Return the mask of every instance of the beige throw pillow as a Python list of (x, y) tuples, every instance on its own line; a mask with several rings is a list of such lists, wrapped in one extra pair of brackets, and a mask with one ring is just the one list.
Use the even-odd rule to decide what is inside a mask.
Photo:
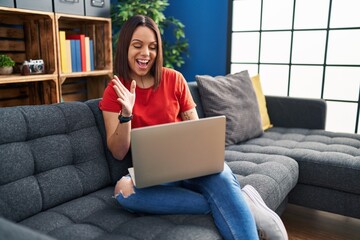
[(260, 114), (262, 123), (262, 127), (264, 131), (274, 126), (271, 124), (267, 109), (266, 103), (266, 99), (264, 95), (262, 90), (260, 78), (259, 74), (255, 75), (256, 76), (251, 77), (252, 82), (256, 95), (259, 107)]

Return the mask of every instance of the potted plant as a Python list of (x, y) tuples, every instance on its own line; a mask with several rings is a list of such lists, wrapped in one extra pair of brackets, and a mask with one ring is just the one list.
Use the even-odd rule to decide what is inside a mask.
[(13, 65), (14, 67), (15, 63), (9, 56), (5, 55), (0, 55), (0, 74), (4, 75), (9, 74), (11, 74), (13, 70)]
[(167, 31), (172, 33), (170, 38), (172, 38), (170, 41), (165, 39), (163, 42), (164, 66), (172, 68), (177, 67), (181, 67), (184, 63), (184, 56), (186, 56), (188, 52), (188, 42), (185, 36), (185, 26), (176, 18), (169, 16), (165, 16), (163, 12), (169, 4), (167, 0), (154, 0), (150, 1), (138, 0), (117, 0), (117, 3), (112, 3), (112, 24), (114, 28), (113, 47), (115, 47), (118, 37), (119, 31), (126, 20), (127, 20), (132, 16), (137, 14), (146, 15), (150, 17), (158, 24), (161, 34)]

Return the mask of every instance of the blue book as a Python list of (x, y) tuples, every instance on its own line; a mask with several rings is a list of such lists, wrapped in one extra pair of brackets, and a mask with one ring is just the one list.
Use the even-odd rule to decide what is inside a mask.
[(95, 70), (94, 63), (94, 49), (93, 40), (90, 39), (89, 41), (90, 55), (90, 67), (91, 71), (94, 71)]
[(75, 41), (76, 61), (76, 72), (81, 72), (82, 70), (81, 55), (80, 40), (73, 40)]
[(71, 54), (72, 72), (77, 72), (77, 68), (76, 64), (77, 66), (76, 57), (76, 45), (75, 40), (70, 40)]

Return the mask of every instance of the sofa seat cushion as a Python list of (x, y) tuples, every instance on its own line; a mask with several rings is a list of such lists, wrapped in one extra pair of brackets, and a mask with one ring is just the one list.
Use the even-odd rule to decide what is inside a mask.
[(259, 153), (267, 155), (281, 155), (290, 157), (296, 160), (299, 165), (299, 183), (304, 184), (327, 188), (349, 193), (360, 194), (360, 135), (343, 133), (336, 133), (323, 130), (314, 130), (291, 128), (283, 128), (275, 127), (265, 132), (262, 136), (248, 141), (242, 144), (229, 146), (228, 150), (239, 151), (245, 153)]
[(242, 187), (249, 184), (255, 187), (265, 202), (271, 209), (276, 210), (285, 199), (289, 193), (296, 185), (298, 178), (298, 165), (296, 161), (288, 157), (279, 155), (269, 155), (258, 153), (245, 153), (229, 150), (225, 150), (225, 159), (232, 170), (237, 177)]
[(221, 238), (212, 219), (211, 215), (141, 215), (131, 213), (123, 209), (112, 196), (113, 192), (113, 187), (108, 187), (103, 189), (47, 210), (22, 221), (21, 224), (51, 236), (57, 239), (64, 239), (68, 240), (75, 239), (100, 239), (104, 240), (109, 239), (157, 239), (198, 239), (199, 235), (203, 239), (219, 239)]

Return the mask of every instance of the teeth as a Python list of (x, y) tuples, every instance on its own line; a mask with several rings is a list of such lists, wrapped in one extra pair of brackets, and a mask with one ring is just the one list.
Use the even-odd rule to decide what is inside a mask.
[(138, 59), (136, 60), (139, 67), (143, 69), (146, 69), (150, 61), (151, 60)]
[(145, 64), (149, 62), (149, 60), (137, 60), (141, 63), (144, 63)]

